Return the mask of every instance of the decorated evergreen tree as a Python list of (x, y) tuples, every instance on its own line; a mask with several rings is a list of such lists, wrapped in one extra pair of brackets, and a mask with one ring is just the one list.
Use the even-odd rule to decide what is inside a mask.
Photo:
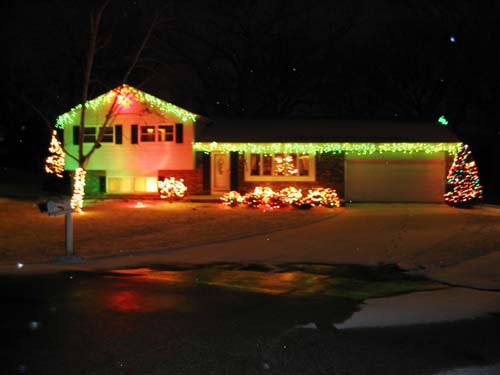
[(46, 158), (45, 165), (45, 171), (49, 174), (53, 174), (62, 179), (63, 175), (65, 164), (65, 154), (63, 150), (62, 146), (60, 142), (57, 138), (57, 131), (53, 130), (49, 150), (50, 155)]
[(467, 144), (462, 144), (447, 175), (447, 182), (452, 189), (444, 195), (445, 201), (452, 206), (461, 207), (469, 207), (482, 198), (482, 187), (479, 180), (478, 169)]
[(295, 165), (293, 157), (291, 155), (287, 155), (285, 156), (276, 156), (275, 159), (275, 174), (278, 175), (283, 175), (287, 176), (292, 175), (297, 175), (298, 171)]

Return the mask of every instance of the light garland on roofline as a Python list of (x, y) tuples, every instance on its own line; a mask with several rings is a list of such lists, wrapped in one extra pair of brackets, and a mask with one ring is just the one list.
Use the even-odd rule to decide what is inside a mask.
[[(172, 114), (179, 118), (183, 122), (190, 120), (196, 122), (196, 115), (173, 104), (160, 99), (153, 96), (128, 85), (125, 84), (93, 99), (87, 101), (84, 106), (88, 109), (95, 110), (111, 105), (118, 94), (119, 96), (117, 102), (117, 111), (119, 112), (121, 108), (127, 108), (133, 100), (147, 105), (149, 108), (162, 114)], [(82, 104), (79, 104), (67, 112), (57, 117), (56, 122), (56, 127), (62, 129), (66, 126), (71, 126), (79, 123)]]
[(408, 143), (404, 142), (394, 143), (356, 143), (352, 142), (336, 143), (256, 143), (194, 142), (193, 147), (194, 151), (211, 152), (215, 151), (224, 152), (255, 153), (273, 154), (274, 153), (342, 153), (364, 155), (389, 152), (398, 152), (411, 154), (417, 152), (423, 152), (429, 154), (439, 152), (446, 152), (455, 156), (462, 143)]

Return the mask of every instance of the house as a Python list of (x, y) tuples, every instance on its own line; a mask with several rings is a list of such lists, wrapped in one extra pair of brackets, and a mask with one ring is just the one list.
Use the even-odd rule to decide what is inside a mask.
[[(345, 200), (373, 202), (442, 202), (445, 190), (446, 174), (460, 141), (444, 126), (431, 122), (373, 121), (342, 121), (331, 119), (291, 118), (263, 118), (207, 119), (145, 93), (130, 86), (124, 85), (88, 102), (84, 141), (93, 142), (113, 98), (117, 96), (120, 107), (113, 119), (111, 127), (107, 128), (100, 148), (96, 151), (87, 167), (87, 185), (89, 193), (125, 194), (157, 192), (157, 179), (172, 177), (183, 178), (190, 194), (219, 194), (233, 189), (244, 193), (258, 186), (284, 187), (292, 185), (304, 189), (315, 187), (334, 187)], [(69, 152), (77, 150), (79, 107), (58, 118), (58, 126), (64, 129), (65, 147)], [(66, 170), (76, 169), (76, 163), (67, 158)]]

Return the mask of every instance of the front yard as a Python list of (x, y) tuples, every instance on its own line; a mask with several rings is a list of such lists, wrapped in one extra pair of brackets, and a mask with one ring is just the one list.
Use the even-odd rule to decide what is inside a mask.
[[(320, 207), (305, 211), (291, 208), (277, 210), (255, 209), (244, 207), (229, 208), (217, 203), (203, 203), (152, 201), (143, 201), (143, 207), (138, 207), (138, 201), (110, 200), (89, 204), (85, 209), (85, 214), (74, 214), (74, 234), (75, 252), (84, 257), (106, 256), (183, 247), (237, 238), (307, 224), (327, 218), (339, 212), (342, 208), (332, 209)], [(50, 217), (39, 212), (36, 202), (31, 201), (0, 198), (0, 203), (3, 213), (0, 218), (0, 264), (15, 263), (45, 262), (64, 254), (64, 217)]]

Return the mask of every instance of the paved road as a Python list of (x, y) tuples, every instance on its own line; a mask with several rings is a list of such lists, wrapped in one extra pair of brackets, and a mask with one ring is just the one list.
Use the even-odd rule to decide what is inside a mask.
[[(315, 374), (465, 374), (471, 371), (487, 374), (497, 374), (500, 366), (500, 321), (496, 307), (491, 307), (490, 292), (481, 291), (461, 293), (457, 305), (478, 306), (480, 300), (487, 307), (478, 315), (460, 315), (460, 320), (432, 322), (407, 321), (402, 325), (383, 327), (353, 326), (365, 312), (357, 303), (336, 298), (294, 298), (194, 285), (179, 285), (174, 277), (167, 280), (154, 276), (145, 280), (122, 275), (83, 273), (77, 271), (103, 270), (140, 265), (225, 262), (278, 264), (297, 261), (364, 264), (397, 263), (409, 269), (419, 270), (435, 278), (461, 285), (500, 290), (500, 210), (486, 207), (469, 210), (457, 210), (441, 205), (353, 205), (345, 209), (332, 212), (331, 218), (314, 224), (236, 240), (150, 254), (90, 260), (80, 265), (45, 264), (3, 268), (0, 272), (22, 275), (26, 277), (3, 277), (0, 289), (3, 309), (2, 332), (10, 347), (0, 355), (9, 373), (31, 374)], [(425, 304), (418, 296), (401, 296), (408, 312), (408, 300), (417, 300), (419, 308), (440, 306), (432, 298), (444, 299), (437, 291)], [(398, 315), (400, 303), (392, 299), (383, 303), (369, 301), (366, 308), (380, 311), (389, 306)], [(453, 293), (446, 296), (457, 304)]]
[[(482, 304), (485, 310), (474, 309), (475, 319), (443, 320), (442, 309), (456, 308), (460, 303), (442, 305), (437, 314), (432, 292), (409, 295), (387, 299), (386, 304), (394, 315), (408, 314), (408, 300), (416, 301), (426, 321), (394, 319), (395, 326), (373, 327), (373, 318), (369, 328), (364, 328), (356, 314), (349, 321), (349, 316), (361, 307), (356, 301), (335, 297), (278, 295), (265, 293), (251, 293), (238, 289), (186, 282), (182, 272), (145, 272), (141, 270), (130, 270), (123, 273), (66, 273), (1, 279), (2, 318), (0, 326), (6, 348), (0, 352), (3, 374), (93, 374), (178, 374), (277, 375), (310, 374), (361, 375), (369, 374), (400, 375), (433, 375), (443, 371), (447, 374), (463, 374), (449, 371), (459, 368), (480, 369), (482, 374), (495, 375), (500, 368), (500, 317), (490, 309), (499, 307), (499, 293), (480, 291), (459, 292), (462, 304)], [(436, 292), (437, 300), (456, 298), (453, 288)], [(497, 304), (488, 302), (492, 294)], [(375, 303), (375, 309), (380, 311), (380, 303)]]

